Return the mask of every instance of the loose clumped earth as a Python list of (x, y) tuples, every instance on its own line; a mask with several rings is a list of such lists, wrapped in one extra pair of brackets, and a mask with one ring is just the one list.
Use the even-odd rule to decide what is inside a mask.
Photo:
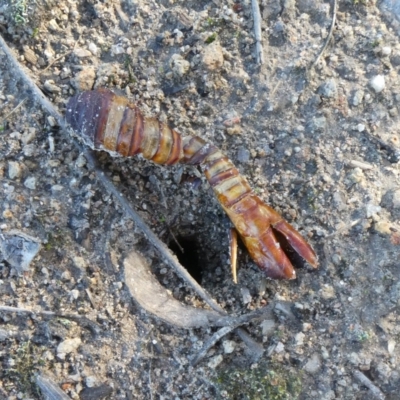
[[(400, 165), (400, 61), (399, 24), (375, 1), (339, 0), (332, 40), (318, 63), (310, 68), (324, 44), (332, 21), (333, 1), (261, 1), (264, 65), (256, 65), (251, 2), (226, 0), (96, 1), (0, 0), (0, 33), (21, 65), (62, 114), (69, 98), (79, 91), (108, 86), (129, 97), (148, 115), (155, 115), (185, 135), (196, 134), (219, 146), (246, 176), (254, 190), (309, 239), (319, 256), (320, 269), (301, 268), (295, 281), (276, 282), (265, 279), (243, 249), (239, 253), (238, 285), (231, 281), (227, 232), (230, 225), (199, 170), (187, 166), (159, 167), (141, 158), (123, 159), (96, 152), (101, 167), (160, 239), (174, 248), (173, 236), (190, 245), (188, 267), (197, 266), (203, 288), (230, 314), (240, 315), (272, 303), (276, 304), (270, 318), (254, 322), (244, 328), (265, 348), (262, 358), (255, 362), (248, 356), (245, 345), (234, 332), (221, 339), (195, 368), (190, 363), (216, 329), (181, 329), (168, 325), (136, 305), (124, 282), (123, 259), (134, 249), (146, 258), (159, 281), (179, 301), (201, 309), (205, 304), (168, 266), (111, 195), (102, 186), (69, 135), (57, 128), (54, 118), (43, 112), (0, 49), (0, 238), (16, 230), (36, 240), (42, 247), (24, 269), (15, 266), (0, 247), (0, 399), (40, 399), (36, 375), (47, 376), (72, 399), (349, 399), (398, 398), (400, 387)], [(87, 320), (5, 311), (4, 306), (86, 317)], [(358, 371), (366, 377), (369, 388), (353, 374)]]

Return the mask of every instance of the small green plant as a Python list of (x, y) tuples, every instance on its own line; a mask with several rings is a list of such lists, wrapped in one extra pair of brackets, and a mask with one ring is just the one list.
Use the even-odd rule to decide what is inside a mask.
[(12, 382), (16, 382), (18, 389), (25, 392), (38, 395), (38, 390), (36, 386), (32, 381), (34, 374), (43, 364), (40, 348), (36, 347), (29, 340), (25, 342), (22, 342), (14, 353), (9, 361), (9, 367), (5, 370), (6, 375)]
[(224, 393), (224, 399), (235, 400), (243, 399), (248, 400), (294, 400), (298, 398), (301, 392), (302, 385), (301, 382), (301, 370), (297, 375), (290, 374), (288, 370), (283, 370), (281, 366), (273, 365), (266, 362), (261, 362), (256, 368), (240, 369), (236, 369), (230, 368), (223, 370), (216, 380), (216, 387), (220, 390), (220, 394)]
[(360, 332), (357, 338), (359, 342), (364, 342), (370, 339), (370, 336), (368, 332), (363, 332), (365, 331), (361, 332)]
[(27, 9), (27, 0), (12, 0), (11, 3), (12, 17), (15, 23), (18, 24), (24, 24), (26, 23), (28, 18)]
[(213, 32), (215, 33), (213, 33), (209, 36), (206, 38), (205, 43), (209, 44), (215, 41), (217, 37), (217, 33)]
[(32, 38), (36, 38), (38, 36), (39, 32), (39, 28), (37, 27), (33, 29), (32, 34)]
[(371, 45), (374, 49), (375, 48), (379, 46), (380, 44), (380, 40), (377, 39), (375, 40), (371, 43)]

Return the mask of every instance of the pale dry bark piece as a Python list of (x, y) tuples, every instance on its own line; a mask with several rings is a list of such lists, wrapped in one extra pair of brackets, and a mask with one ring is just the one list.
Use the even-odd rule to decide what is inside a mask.
[(123, 263), (124, 267), (125, 282), (132, 296), (139, 305), (147, 311), (168, 323), (183, 328), (191, 328), (208, 327), (215, 324), (216, 321), (221, 318), (220, 314), (212, 310), (199, 309), (182, 304), (171, 296), (163, 286), (159, 283), (151, 272), (149, 264), (145, 258), (139, 253), (132, 251), (125, 259)]

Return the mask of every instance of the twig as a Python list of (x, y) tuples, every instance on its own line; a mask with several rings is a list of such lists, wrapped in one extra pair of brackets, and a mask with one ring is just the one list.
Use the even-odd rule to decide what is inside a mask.
[(208, 339), (199, 352), (193, 359), (191, 363), (195, 367), (206, 355), (210, 348), (214, 346), (220, 339), (240, 326), (253, 320), (263, 318), (269, 317), (272, 312), (274, 308), (274, 303), (268, 304), (268, 306), (250, 313), (235, 318), (229, 317), (224, 317), (217, 321), (216, 325), (220, 325), (224, 327), (220, 329), (213, 335)]
[(315, 67), (321, 58), (327, 47), (331, 39), (336, 21), (337, 9), (337, 4), (338, 0), (333, 0), (333, 11), (332, 20), (329, 32), (324, 44), (316, 58), (312, 64), (309, 69), (309, 72)]
[(24, 99), (11, 111), (3, 118), (3, 121), (6, 121), (9, 116), (10, 116), (17, 110), (21, 107), (26, 100), (26, 98)]
[(39, 71), (39, 74), (43, 74), (45, 72), (52, 66), (57, 62), (64, 57), (65, 57), (72, 53), (76, 48), (77, 44), (79, 41), (81, 37), (80, 35), (79, 37), (74, 44), (74, 47), (70, 50), (63, 54), (58, 57), (57, 57), (42, 70)]
[(256, 43), (256, 60), (257, 64), (263, 64), (264, 62), (263, 50), (262, 46), (261, 23), (261, 15), (259, 7), (258, 0), (252, 0), (252, 9), (253, 17), (254, 31)]
[(84, 316), (73, 314), (66, 314), (58, 313), (50, 311), (40, 311), (42, 310), (36, 311), (18, 307), (4, 306), (0, 306), (0, 312), (22, 313), (34, 315), (40, 315), (52, 318), (56, 317), (58, 318), (62, 318), (75, 321), (85, 328), (89, 329), (92, 333), (96, 335), (100, 333), (100, 327), (94, 322)]
[(208, 339), (199, 352), (193, 359), (191, 362), (192, 366), (196, 366), (206, 355), (210, 348), (214, 346), (220, 339), (229, 333), (233, 331), (234, 327), (227, 326), (220, 329), (212, 336)]
[(385, 396), (383, 392), (376, 386), (372, 383), (370, 379), (366, 377), (363, 373), (357, 370), (353, 371), (353, 375), (361, 384), (365, 386), (369, 389), (371, 393), (376, 399), (383, 400), (385, 399)]

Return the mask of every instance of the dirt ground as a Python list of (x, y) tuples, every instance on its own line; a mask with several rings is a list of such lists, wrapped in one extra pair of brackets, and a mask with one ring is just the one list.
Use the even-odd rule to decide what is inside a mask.
[[(262, 0), (261, 7), (264, 65), (256, 65), (251, 1), (216, 0), (46, 1), (0, 0), (0, 33), (20, 63), (62, 115), (69, 97), (80, 91), (101, 87), (111, 88), (135, 101), (145, 113), (157, 116), (183, 134), (197, 134), (221, 148), (248, 179), (255, 191), (307, 237), (319, 256), (320, 268), (298, 268), (296, 281), (267, 281), (242, 247), (239, 252), (238, 285), (233, 284), (229, 265), (228, 232), (230, 225), (200, 170), (187, 166), (161, 167), (139, 157), (127, 159), (96, 152), (101, 167), (160, 239), (177, 251), (173, 236), (185, 247), (188, 260), (181, 260), (220, 306), (233, 316), (274, 304), (272, 316), (244, 326), (252, 338), (263, 345), (263, 356), (257, 360), (250, 358), (244, 343), (234, 332), (223, 337), (194, 368), (190, 363), (217, 328), (182, 329), (163, 322), (133, 301), (124, 279), (124, 260), (131, 251), (142, 253), (161, 284), (179, 301), (200, 309), (208, 307), (166, 263), (107, 190), (100, 183), (69, 135), (58, 128), (54, 118), (43, 112), (0, 49), (0, 236), (2, 240), (15, 230), (29, 236), (32, 246), (42, 245), (32, 261), (18, 267), (0, 248), (0, 399), (41, 399), (37, 376), (46, 376), (71, 399), (399, 399), (400, 386), (400, 165), (400, 26), (378, 1), (339, 0), (332, 40), (317, 64), (313, 64), (323, 46), (332, 23), (333, 1), (305, 0)], [(39, 311), (34, 314), (6, 311), (5, 306)], [(87, 320), (51, 316), (39, 312), (84, 316)]]

